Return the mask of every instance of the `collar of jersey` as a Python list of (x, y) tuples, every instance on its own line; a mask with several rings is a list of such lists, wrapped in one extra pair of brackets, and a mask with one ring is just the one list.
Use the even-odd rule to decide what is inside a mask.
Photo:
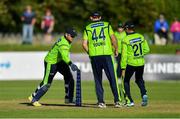
[(127, 35), (135, 34), (137, 32), (128, 33), (126, 32)]
[(66, 36), (62, 36), (60, 39), (65, 41), (66, 44), (71, 45), (71, 43), (64, 37)]

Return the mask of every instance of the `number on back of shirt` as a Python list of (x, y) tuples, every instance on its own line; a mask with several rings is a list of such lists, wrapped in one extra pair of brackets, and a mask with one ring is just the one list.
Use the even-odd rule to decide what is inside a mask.
[(140, 42), (141, 43), (134, 44), (132, 45), (134, 52), (134, 56), (137, 57), (142, 56), (142, 43)]
[(100, 33), (98, 35), (96, 29), (93, 30), (92, 35), (92, 40), (96, 40), (97, 42), (98, 39), (102, 39), (105, 40), (104, 28), (101, 28)]

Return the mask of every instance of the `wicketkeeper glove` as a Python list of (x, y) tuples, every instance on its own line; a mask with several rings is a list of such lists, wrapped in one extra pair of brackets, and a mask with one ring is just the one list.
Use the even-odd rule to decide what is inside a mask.
[(70, 66), (72, 71), (76, 71), (79, 70), (77, 66), (75, 64), (71, 63)]

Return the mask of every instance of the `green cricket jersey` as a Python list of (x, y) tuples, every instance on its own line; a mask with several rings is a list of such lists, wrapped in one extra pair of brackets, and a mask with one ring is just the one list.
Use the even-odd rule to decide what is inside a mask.
[(99, 22), (95, 22), (91, 23), (88, 25), (86, 27), (83, 34), (83, 38), (84, 40), (88, 40), (89, 56), (94, 56), (107, 55), (111, 55), (113, 54), (112, 47), (111, 39), (111, 35), (115, 34), (114, 33), (111, 26), (108, 22), (98, 21)]
[(55, 64), (61, 61), (62, 59), (65, 63), (69, 64), (70, 62), (70, 52), (71, 44), (66, 40), (64, 36), (62, 36), (53, 46), (46, 56), (45, 59), (46, 62), (53, 64)]
[(125, 69), (127, 64), (133, 66), (140, 66), (144, 65), (145, 61), (144, 60), (144, 55), (146, 55), (150, 50), (147, 42), (141, 34), (136, 33), (132, 33), (132, 34), (127, 35), (123, 41), (122, 44), (122, 53), (121, 68), (124, 69)]
[(118, 53), (120, 53), (121, 55), (122, 49), (122, 42), (123, 40), (126, 36), (126, 32), (124, 31), (120, 33), (121, 32), (116, 31), (115, 34), (116, 40), (117, 38), (118, 46)]

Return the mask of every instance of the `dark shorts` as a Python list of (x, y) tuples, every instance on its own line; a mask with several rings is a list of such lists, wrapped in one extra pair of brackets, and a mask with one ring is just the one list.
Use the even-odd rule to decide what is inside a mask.
[(43, 30), (43, 33), (48, 34), (48, 31), (50, 27), (49, 26), (45, 26)]

